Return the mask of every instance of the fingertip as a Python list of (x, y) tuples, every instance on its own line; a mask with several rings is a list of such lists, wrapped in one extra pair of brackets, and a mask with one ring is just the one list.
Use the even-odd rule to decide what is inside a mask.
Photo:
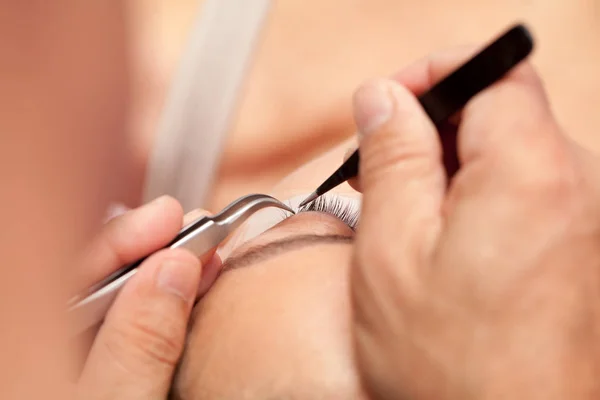
[(180, 222), (183, 218), (184, 214), (183, 209), (180, 203), (174, 198), (168, 195), (164, 195), (149, 203), (164, 213), (166, 213), (174, 219), (176, 218)]
[(361, 154), (364, 149), (363, 139), (374, 134), (383, 137), (379, 140), (391, 147), (399, 145), (397, 138), (403, 142), (407, 142), (438, 143), (437, 131), (416, 97), (409, 89), (395, 81), (387, 79), (380, 79), (365, 83), (355, 92), (354, 103), (355, 118), (359, 131), (359, 139), (361, 139)]
[(123, 265), (133, 262), (140, 258), (165, 246), (173, 239), (182, 226), (183, 212), (182, 208), (178, 201), (169, 196), (162, 196), (135, 209), (130, 210), (119, 216), (108, 220), (102, 230), (90, 245), (85, 255), (88, 259), (93, 261), (83, 275), (81, 285), (90, 285), (99, 280)]
[(139, 234), (144, 235), (150, 232), (155, 232), (161, 237), (170, 237), (181, 228), (181, 224), (183, 219), (183, 210), (179, 202), (174, 198), (167, 195), (163, 195), (145, 204), (140, 207), (129, 212), (127, 216), (131, 222), (131, 229), (138, 231)]
[(161, 238), (160, 242), (163, 243), (166, 238), (168, 242), (181, 229), (184, 216), (183, 209), (180, 203), (173, 197), (166, 195), (160, 197), (150, 204), (152, 204), (152, 211), (146, 216), (147, 224), (147, 228), (152, 231), (156, 232), (156, 238)]
[(353, 96), (353, 106), (354, 118), (358, 128), (359, 138), (376, 131), (392, 117), (394, 108), (393, 99), (390, 94), (388, 81), (384, 79), (375, 79), (363, 83), (355, 92)]

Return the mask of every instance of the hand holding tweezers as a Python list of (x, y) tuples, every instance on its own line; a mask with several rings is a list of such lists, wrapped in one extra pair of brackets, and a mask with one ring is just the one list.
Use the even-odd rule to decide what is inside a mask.
[[(294, 213), (290, 208), (273, 197), (261, 194), (252, 194), (238, 199), (226, 207), (219, 213), (213, 216), (201, 217), (184, 227), (179, 233), (165, 248), (184, 248), (191, 251), (202, 260), (213, 252), (229, 235), (258, 210), (268, 207), (275, 207)], [(90, 288), (84, 293), (72, 299), (68, 304), (68, 310), (75, 320), (75, 334), (80, 333), (102, 321), (120, 289), (137, 272), (137, 268), (150, 256), (147, 256), (135, 262), (121, 268)]]

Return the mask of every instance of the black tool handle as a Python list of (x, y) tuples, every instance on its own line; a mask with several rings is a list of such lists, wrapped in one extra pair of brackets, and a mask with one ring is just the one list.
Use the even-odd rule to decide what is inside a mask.
[(533, 48), (533, 40), (528, 30), (522, 25), (516, 25), (452, 73), (435, 85), (427, 92), (419, 97), (419, 101), (426, 113), (437, 127), (454, 114), (461, 110), (471, 98), (500, 79), (529, 55)]
[[(450, 117), (462, 109), (468, 101), (481, 91), (495, 83), (530, 54), (533, 48), (533, 39), (527, 28), (522, 25), (516, 25), (501, 36), (452, 73), (433, 86), (430, 90), (419, 97), (419, 102), (429, 117), (438, 128)], [(337, 171), (332, 174), (316, 191), (317, 195), (321, 195), (347, 180), (358, 175), (358, 169), (360, 156), (357, 149)]]

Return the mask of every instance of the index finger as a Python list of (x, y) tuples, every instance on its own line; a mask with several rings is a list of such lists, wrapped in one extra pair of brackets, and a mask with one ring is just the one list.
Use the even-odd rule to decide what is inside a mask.
[(463, 46), (437, 52), (427, 56), (417, 61), (398, 72), (392, 75), (392, 79), (400, 83), (407, 88), (414, 94), (418, 96), (430, 89), (434, 85), (452, 72), (480, 50), (480, 46), (471, 45), (469, 46)]
[(79, 265), (75, 266), (78, 287), (77, 291), (90, 286), (125, 264), (131, 263), (168, 244), (181, 228), (183, 217), (183, 213), (180, 205), (175, 199), (165, 196), (134, 210), (131, 210), (124, 214), (109, 221), (103, 228), (87, 249)]
[[(437, 52), (419, 60), (392, 76), (392, 78), (404, 86), (415, 95), (419, 96), (423, 94), (474, 56), (477, 52), (481, 50), (480, 46), (470, 45)], [(457, 123), (451, 118), (449, 122), (437, 127), (438, 133), (442, 147), (442, 154), (444, 167), (448, 176), (453, 176), (457, 171), (460, 165), (457, 147)]]

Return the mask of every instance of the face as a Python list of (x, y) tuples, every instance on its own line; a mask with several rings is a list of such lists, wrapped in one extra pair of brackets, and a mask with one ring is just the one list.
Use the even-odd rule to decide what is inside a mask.
[[(360, 195), (344, 184), (324, 202), (317, 203), (316, 211), (306, 211), (286, 219), (279, 211), (269, 210), (261, 215), (255, 214), (228, 244), (221, 255), (225, 258), (224, 270), (212, 289), (196, 306), (187, 349), (173, 390), (183, 399), (266, 399), (363, 398), (358, 378), (354, 368), (350, 330), (350, 312), (348, 278), (353, 230), (347, 223), (354, 224), (359, 211)], [(349, 144), (345, 144), (308, 164), (286, 178), (271, 193), (279, 199), (289, 199), (294, 207), (329, 174), (338, 167)]]

